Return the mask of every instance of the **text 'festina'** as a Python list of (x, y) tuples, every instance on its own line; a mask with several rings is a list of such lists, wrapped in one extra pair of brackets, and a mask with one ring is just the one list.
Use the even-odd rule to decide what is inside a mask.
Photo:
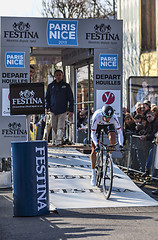
[(41, 147), (41, 148), (36, 147), (35, 150), (36, 154), (37, 152), (36, 161), (36, 170), (37, 188), (37, 197), (38, 211), (39, 211), (47, 206), (46, 186), (46, 165), (45, 167), (46, 162), (45, 147)]

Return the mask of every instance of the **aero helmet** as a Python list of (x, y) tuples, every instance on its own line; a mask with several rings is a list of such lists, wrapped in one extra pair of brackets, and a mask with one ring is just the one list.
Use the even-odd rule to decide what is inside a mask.
[(108, 106), (103, 106), (102, 109), (102, 115), (106, 118), (111, 118), (114, 112), (113, 108), (111, 106), (107, 105)]

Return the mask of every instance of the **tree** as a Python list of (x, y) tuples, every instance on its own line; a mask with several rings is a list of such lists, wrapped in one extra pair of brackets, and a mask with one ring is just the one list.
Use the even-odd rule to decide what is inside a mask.
[(113, 13), (113, 9), (112, 4), (110, 0), (99, 1), (95, 0), (42, 0), (43, 10), (43, 15), (47, 17), (60, 18), (105, 18), (107, 19), (112, 18)]

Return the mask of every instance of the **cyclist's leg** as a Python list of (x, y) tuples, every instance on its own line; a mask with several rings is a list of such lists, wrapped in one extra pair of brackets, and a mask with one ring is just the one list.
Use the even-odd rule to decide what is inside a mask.
[(96, 186), (96, 173), (95, 172), (96, 158), (95, 145), (92, 141), (91, 148), (91, 152), (90, 156), (91, 162), (91, 167), (92, 173), (91, 184), (92, 186)]
[[(116, 134), (115, 129), (113, 125), (110, 125), (109, 127), (108, 136), (110, 143), (110, 145), (114, 145), (116, 141)], [(110, 154), (112, 154), (112, 151), (110, 151)]]
[[(110, 145), (114, 145), (115, 143), (116, 137), (116, 133), (114, 132), (110, 132), (109, 131), (108, 136), (110, 143)], [(110, 149), (110, 151), (111, 149), (110, 154), (112, 154), (113, 150), (112, 146)]]
[(94, 169), (95, 169), (96, 161), (96, 154), (95, 149), (95, 145), (92, 141), (91, 148), (91, 152), (90, 156), (91, 162), (91, 168)]

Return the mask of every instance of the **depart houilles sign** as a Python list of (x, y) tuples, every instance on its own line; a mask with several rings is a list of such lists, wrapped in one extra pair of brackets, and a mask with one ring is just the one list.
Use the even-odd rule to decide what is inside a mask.
[(21, 84), (10, 84), (10, 107), (11, 115), (24, 115), (39, 114), (43, 114), (45, 109), (44, 90), (44, 83), (25, 83)]

